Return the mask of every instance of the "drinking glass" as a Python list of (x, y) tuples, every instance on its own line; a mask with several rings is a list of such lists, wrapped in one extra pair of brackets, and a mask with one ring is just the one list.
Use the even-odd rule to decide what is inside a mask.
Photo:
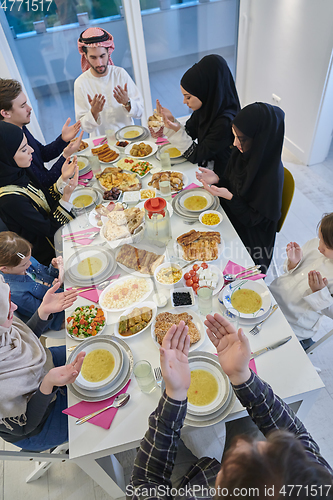
[(234, 308), (229, 308), (222, 312), (223, 317), (227, 319), (237, 331), (239, 331), (238, 330), (240, 315), (239, 311)]
[(107, 139), (109, 145), (114, 145), (116, 141), (115, 134), (115, 129), (109, 128), (110, 129), (106, 129), (105, 132)]
[(75, 217), (78, 221), (80, 229), (84, 229), (90, 227), (89, 219), (89, 215), (88, 211), (86, 207), (83, 203), (77, 202), (74, 206), (73, 204), (72, 212), (74, 213)]
[(170, 182), (169, 180), (159, 181), (159, 189), (163, 198), (167, 201), (171, 201), (171, 187)]
[(156, 380), (153, 371), (151, 364), (145, 360), (141, 360), (134, 364), (133, 372), (141, 391), (144, 393), (148, 394), (157, 388)]
[(171, 165), (170, 156), (168, 152), (164, 152), (160, 154), (160, 158), (161, 164), (162, 169), (170, 170), (171, 169)]
[(213, 288), (212, 288), (208, 286), (202, 286), (197, 289), (199, 311), (201, 315), (206, 316), (212, 312), (213, 292)]
[(96, 173), (100, 173), (101, 171), (101, 165), (98, 156), (94, 155), (93, 155), (89, 157), (89, 162), (92, 170), (94, 174)]

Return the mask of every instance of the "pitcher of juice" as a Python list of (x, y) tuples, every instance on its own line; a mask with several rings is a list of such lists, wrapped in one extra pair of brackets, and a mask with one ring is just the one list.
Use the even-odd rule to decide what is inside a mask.
[(167, 245), (171, 238), (170, 216), (166, 207), (166, 201), (162, 198), (156, 197), (158, 198), (151, 198), (146, 201), (144, 205), (145, 211), (145, 240), (149, 241), (151, 244), (162, 247), (167, 246)]

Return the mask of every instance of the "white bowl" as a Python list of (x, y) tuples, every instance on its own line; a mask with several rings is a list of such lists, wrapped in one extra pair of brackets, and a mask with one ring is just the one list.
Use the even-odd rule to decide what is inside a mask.
[[(197, 213), (201, 212), (204, 210), (208, 209), (212, 205), (214, 201), (214, 197), (210, 193), (205, 190), (201, 188), (196, 188), (198, 189), (189, 190), (189, 192), (185, 194), (185, 193), (181, 196), (179, 202), (181, 206), (182, 207), (186, 210), (190, 212)], [(185, 201), (189, 198), (193, 197), (195, 196), (199, 196), (205, 198), (207, 203), (205, 207), (201, 209), (197, 210), (193, 210), (188, 208), (184, 205)]]
[(233, 293), (241, 288), (253, 290), (261, 296), (262, 300), (262, 304), (261, 308), (257, 311), (251, 314), (239, 313), (241, 318), (250, 319), (254, 318), (258, 319), (265, 315), (269, 309), (271, 305), (271, 296), (267, 286), (263, 284), (256, 281), (243, 279), (243, 280), (239, 279), (225, 286), (222, 291), (222, 300), (225, 307), (229, 309), (234, 307), (231, 302), (231, 298)]
[[(204, 227), (212, 229), (218, 227), (221, 222), (222, 222), (223, 218), (222, 214), (220, 212), (213, 210), (208, 210), (206, 211), (201, 213), (199, 217), (199, 220), (200, 222)], [(214, 214), (218, 215), (220, 220), (219, 221), (217, 224), (209, 225), (202, 222), (202, 217), (207, 214)]]
[(140, 200), (140, 191), (126, 191), (124, 192), (123, 193), (123, 201), (127, 203), (138, 203)]
[[(141, 189), (140, 192), (140, 198), (142, 201), (146, 201), (148, 199), (157, 197), (156, 196), (156, 188), (148, 187), (147, 188)], [(146, 192), (144, 191), (149, 191), (153, 193), (154, 193), (154, 195), (149, 197), (150, 198), (143, 198), (142, 196), (143, 192)]]
[(114, 367), (111, 373), (108, 377), (101, 381), (97, 382), (92, 382), (88, 381), (83, 377), (82, 372), (80, 372), (75, 382), (78, 386), (89, 390), (93, 390), (100, 389), (108, 385), (116, 380), (120, 373), (123, 363), (123, 355), (122, 351), (116, 342), (107, 344), (103, 342), (98, 342), (98, 340), (94, 343), (90, 344), (84, 349), (87, 355), (91, 352), (98, 349), (103, 349), (109, 351), (113, 355), (115, 362)]
[[(172, 307), (179, 309), (180, 308), (186, 308), (194, 306), (195, 302), (195, 298), (193, 289), (190, 287), (184, 287), (180, 288), (177, 288), (173, 290), (170, 290), (170, 294)], [(176, 305), (174, 301), (174, 297), (173, 294), (175, 293), (190, 293), (191, 303), (190, 305)]]
[(168, 299), (162, 292), (158, 292), (153, 295), (153, 300), (156, 304), (158, 308), (162, 308), (166, 306), (168, 301)]
[(183, 275), (183, 271), (181, 271), (181, 276), (179, 280), (175, 283), (169, 284), (165, 284), (161, 282), (157, 279), (157, 275), (162, 269), (167, 268), (174, 268), (178, 270), (182, 270), (179, 264), (177, 264), (169, 262), (164, 262), (157, 267), (154, 272), (154, 276), (155, 280), (159, 285), (170, 289), (180, 283)]

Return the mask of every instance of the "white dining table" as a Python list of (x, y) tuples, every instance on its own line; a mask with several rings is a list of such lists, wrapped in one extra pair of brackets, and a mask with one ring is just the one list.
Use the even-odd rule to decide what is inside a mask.
[[(125, 488), (122, 469), (114, 454), (137, 447), (148, 428), (148, 417), (157, 406), (161, 393), (159, 388), (147, 395), (141, 392), (133, 375), (128, 388), (130, 399), (126, 406), (118, 410), (109, 431), (88, 422), (79, 426), (75, 425), (75, 418), (69, 416), (69, 457), (78, 465), (114, 499), (125, 497)], [(275, 392), (287, 403), (294, 404), (300, 419), (304, 417), (314, 402), (320, 390), (324, 385), (280, 310), (278, 310), (266, 323), (258, 335), (253, 336), (248, 333), (251, 327), (242, 326), (249, 339), (252, 352), (257, 350), (289, 335), (293, 338), (286, 344), (257, 358), (256, 363), (258, 375), (270, 384)], [(253, 263), (243, 244), (222, 209), (223, 220), (218, 228), (224, 243), (224, 251), (215, 263), (222, 271), (229, 260), (246, 267)], [(134, 362), (144, 359), (149, 361), (153, 367), (159, 366), (159, 351), (152, 339), (149, 327), (143, 334), (125, 340), (133, 353)], [(172, 239), (167, 248), (170, 257), (174, 255), (174, 238), (192, 229), (205, 230), (199, 222), (192, 225), (185, 224), (182, 218), (174, 214), (171, 219)], [(189, 183), (197, 182), (195, 177), (196, 165), (187, 162), (171, 167), (186, 174)], [(225, 422), (248, 415), (237, 399)], [(103, 334), (113, 335), (115, 324), (121, 313), (108, 313), (107, 326)], [(74, 251), (69, 241), (62, 245), (65, 264)], [(78, 220), (74, 220), (62, 229), (63, 234), (79, 230)], [(214, 353), (214, 348), (207, 336), (199, 350)], [(68, 405), (72, 406), (80, 401), (68, 390)], [(217, 294), (213, 299), (213, 310), (218, 313), (219, 309)], [(79, 342), (67, 336), (66, 342), (68, 348)], [(92, 304), (87, 300), (79, 296), (76, 305)], [(171, 311), (170, 298), (165, 308), (159, 308), (158, 312)], [(148, 183), (151, 178), (150, 174), (141, 180), (144, 188)], [(156, 165), (160, 165), (154, 156), (146, 160)], [(103, 243), (99, 235), (94, 241), (93, 246)], [(118, 266), (114, 274), (127, 275)], [(189, 432), (192, 428), (184, 427), (183, 432)], [(153, 291), (148, 300), (152, 300)], [(193, 309), (198, 312), (197, 307)]]

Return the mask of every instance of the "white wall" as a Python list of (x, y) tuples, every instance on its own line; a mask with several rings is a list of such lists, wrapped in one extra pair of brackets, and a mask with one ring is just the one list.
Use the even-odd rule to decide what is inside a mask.
[[(333, 45), (333, 0), (241, 0), (240, 15), (239, 48), (237, 70), (237, 81), (242, 105), (257, 101), (267, 102), (273, 104), (272, 92), (281, 98), (280, 106), (286, 112), (286, 128), (285, 145), (303, 163), (310, 164), (314, 141), (321, 109), (322, 98)], [(322, 141), (329, 144), (333, 127), (333, 111), (325, 126)], [(315, 161), (321, 161), (318, 154)]]

